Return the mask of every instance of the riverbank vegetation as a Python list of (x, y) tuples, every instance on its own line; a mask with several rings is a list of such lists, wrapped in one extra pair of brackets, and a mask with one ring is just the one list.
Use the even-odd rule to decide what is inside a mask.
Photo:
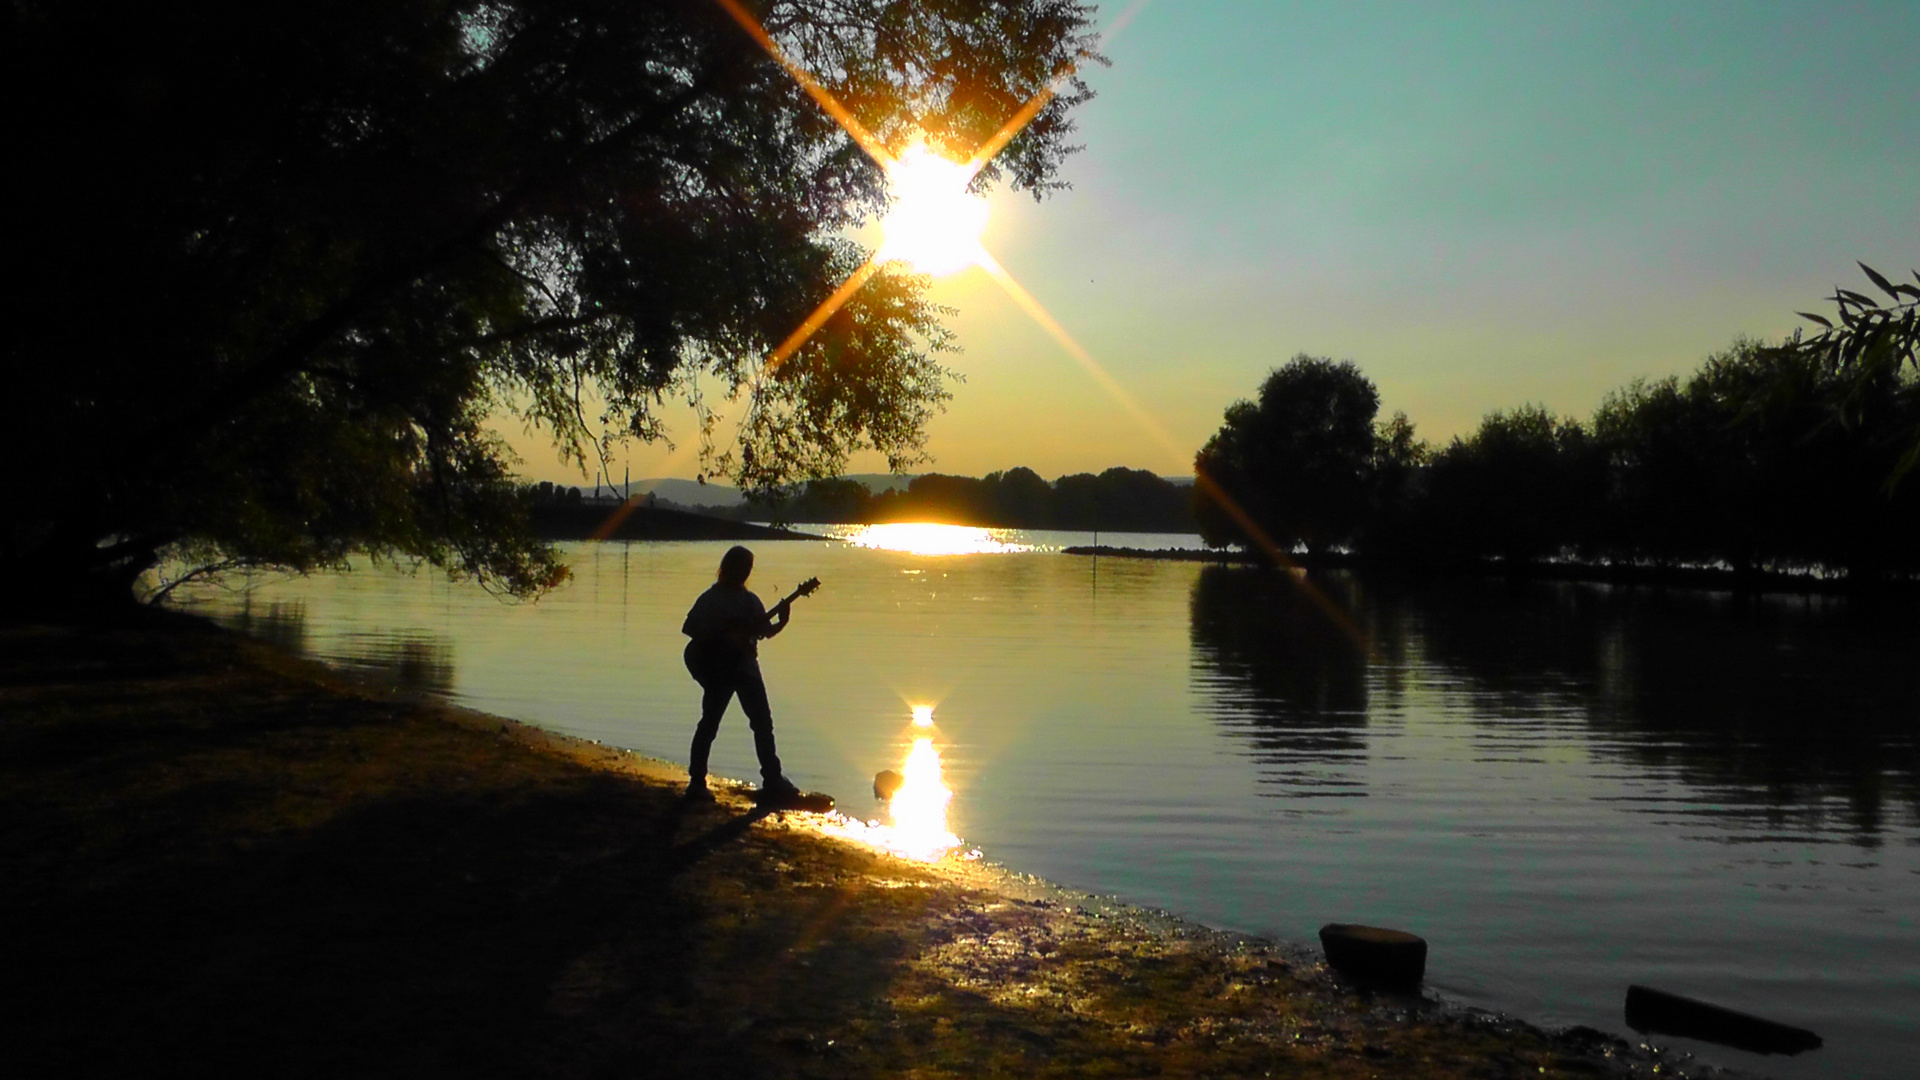
[(1686, 1075), (1667, 1061), (1593, 1030), (1556, 1034), (1420, 998), (1356, 994), (1295, 948), (1230, 937), (957, 862), (928, 867), (816, 833), (809, 816), (757, 814), (731, 785), (717, 807), (689, 809), (676, 798), (686, 775), (673, 766), (367, 685), (185, 617), (157, 612), (111, 629), (0, 628), (0, 916), (9, 928), (4, 961), (16, 994), (9, 1058), (24, 1075), (551, 1076), (957, 1077), (1044, 1076), (1552, 1077)]
[(1581, 421), (1532, 404), (1489, 413), (1476, 430), (1437, 448), (1420, 441), (1403, 413), (1381, 423), (1377, 390), (1354, 364), (1302, 355), (1271, 372), (1255, 399), (1235, 403), (1196, 459), (1198, 525), (1209, 544), (1316, 556), (1339, 550), (1351, 562), (1422, 570), (1538, 567), (1566, 563), (1595, 567), (1718, 569), (1737, 578), (1776, 573), (1818, 573), (1867, 584), (1920, 573), (1920, 486), (1909, 475), (1920, 455), (1920, 321), (1915, 320), (1920, 287), (1894, 284), (1867, 270), (1893, 301), (1885, 307), (1846, 289), (1835, 295), (1839, 321), (1817, 335), (1770, 344), (1740, 339), (1686, 376), (1636, 382), (1609, 395), (1591, 418)]

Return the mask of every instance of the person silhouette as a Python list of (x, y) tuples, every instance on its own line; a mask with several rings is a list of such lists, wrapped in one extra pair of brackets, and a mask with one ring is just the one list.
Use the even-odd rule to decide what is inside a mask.
[(758, 596), (745, 587), (755, 559), (747, 547), (735, 545), (722, 556), (715, 584), (700, 595), (687, 615), (681, 631), (691, 639), (684, 652), (686, 666), (703, 691), (701, 717), (693, 737), (689, 765), (690, 780), (685, 796), (689, 801), (710, 802), (713, 798), (706, 781), (709, 753), (727, 705), (737, 695), (747, 715), (762, 776), (758, 798), (763, 804), (791, 802), (802, 794), (784, 775), (776, 750), (770, 706), (757, 659), (758, 641), (780, 634), (791, 621), (791, 601), (783, 600), (769, 613)]

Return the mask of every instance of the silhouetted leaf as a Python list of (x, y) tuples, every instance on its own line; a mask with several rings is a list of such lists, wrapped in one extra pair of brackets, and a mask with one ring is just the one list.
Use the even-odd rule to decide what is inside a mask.
[(1836, 295), (1843, 298), (1862, 307), (1878, 309), (1879, 305), (1877, 301), (1870, 297), (1850, 290), (1838, 289)]
[(1861, 262), (1856, 263), (1875, 285), (1892, 295), (1897, 302), (1899, 295), (1889, 281), (1874, 269)]
[(1833, 328), (1833, 324), (1827, 319), (1819, 315), (1807, 312), (1796, 312), (1802, 317), (1815, 322), (1830, 329)]

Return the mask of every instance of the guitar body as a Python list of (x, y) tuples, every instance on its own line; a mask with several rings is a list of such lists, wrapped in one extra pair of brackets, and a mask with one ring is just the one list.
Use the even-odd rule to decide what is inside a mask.
[(682, 652), (687, 669), (697, 683), (704, 687), (723, 683), (730, 679), (741, 663), (743, 654), (728, 641), (717, 639), (691, 640)]

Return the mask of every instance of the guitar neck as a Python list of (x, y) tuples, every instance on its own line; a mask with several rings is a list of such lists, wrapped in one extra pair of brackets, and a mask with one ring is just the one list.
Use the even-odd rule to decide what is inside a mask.
[(805, 581), (775, 607), (790, 606), (795, 600), (809, 595), (819, 587), (819, 582), (816, 578)]

